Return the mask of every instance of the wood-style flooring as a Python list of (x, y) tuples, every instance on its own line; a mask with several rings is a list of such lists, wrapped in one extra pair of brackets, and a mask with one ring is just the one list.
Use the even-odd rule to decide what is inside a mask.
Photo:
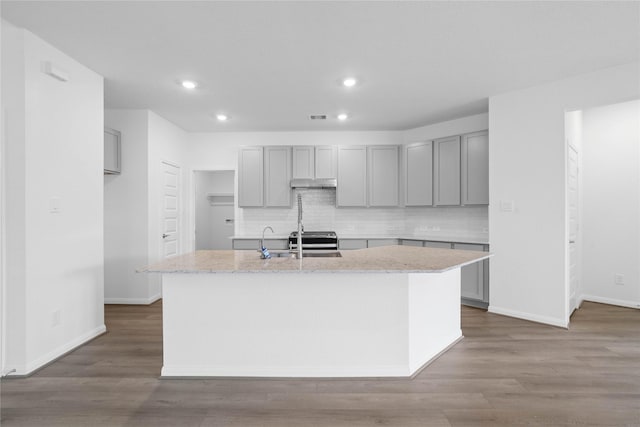
[(586, 302), (573, 316), (570, 329), (566, 330), (496, 315), (466, 307), (462, 309), (463, 340), (413, 379), (248, 379), (162, 380), (158, 378), (162, 362), (161, 306), (160, 301), (150, 306), (106, 306), (107, 333), (26, 379), (6, 379), (1, 382), (1, 426), (252, 426), (512, 426), (527, 425), (550, 426), (640, 426), (640, 311)]

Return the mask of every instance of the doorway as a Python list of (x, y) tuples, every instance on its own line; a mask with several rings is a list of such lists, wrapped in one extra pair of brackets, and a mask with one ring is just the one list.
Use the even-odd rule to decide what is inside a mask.
[(195, 250), (232, 249), (232, 242), (231, 238), (234, 234), (235, 206), (234, 186), (235, 170), (223, 170), (219, 171), (194, 171), (195, 203)]

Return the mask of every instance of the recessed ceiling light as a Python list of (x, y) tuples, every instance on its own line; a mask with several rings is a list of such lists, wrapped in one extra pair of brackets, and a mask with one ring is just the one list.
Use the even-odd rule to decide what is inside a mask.
[(343, 78), (342, 84), (346, 87), (352, 87), (356, 85), (357, 83), (357, 79), (353, 77), (348, 77), (344, 79)]
[(216, 117), (218, 121), (223, 121), (221, 122), (227, 121), (230, 117), (228, 115), (224, 114), (217, 114)]
[(182, 88), (183, 87), (187, 89), (195, 89), (198, 85), (196, 82), (188, 80), (185, 80), (181, 81)]
[(348, 115), (346, 113), (342, 113), (337, 115), (338, 120), (343, 121), (347, 120), (348, 119)]

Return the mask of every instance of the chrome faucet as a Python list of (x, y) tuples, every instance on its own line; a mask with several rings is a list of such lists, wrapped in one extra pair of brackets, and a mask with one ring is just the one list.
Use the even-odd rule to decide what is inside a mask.
[(302, 233), (304, 232), (304, 228), (302, 218), (303, 214), (302, 201), (302, 195), (298, 193), (297, 197), (298, 207), (298, 224), (297, 245), (298, 259), (303, 259), (302, 240)]
[(264, 237), (266, 230), (270, 230), (274, 234), (274, 230), (270, 226), (266, 226), (263, 230), (262, 234), (262, 238), (261, 238), (259, 251), (261, 252), (261, 258), (263, 259), (267, 258), (268, 252), (264, 244)]

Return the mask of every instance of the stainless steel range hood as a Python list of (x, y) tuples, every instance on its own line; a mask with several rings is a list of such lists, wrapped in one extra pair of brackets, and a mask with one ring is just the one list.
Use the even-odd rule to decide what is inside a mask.
[(337, 179), (333, 178), (327, 179), (291, 179), (291, 188), (336, 188), (337, 184)]

